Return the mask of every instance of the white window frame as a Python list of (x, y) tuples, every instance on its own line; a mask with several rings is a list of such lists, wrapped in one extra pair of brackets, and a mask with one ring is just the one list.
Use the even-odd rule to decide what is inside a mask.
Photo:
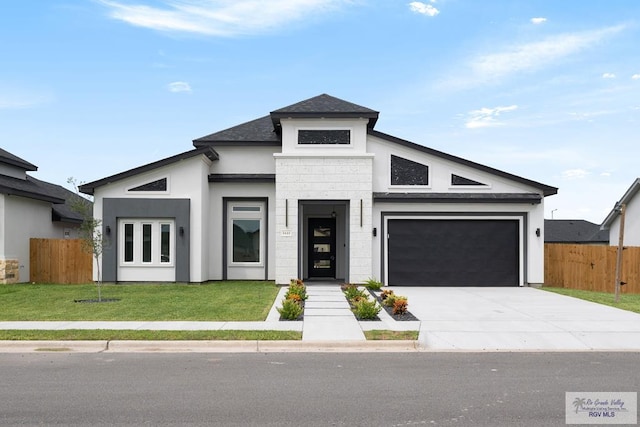
[[(229, 202), (227, 208), (227, 234), (228, 238), (227, 247), (227, 265), (230, 267), (264, 267), (265, 253), (266, 249), (265, 220), (265, 203), (256, 201), (244, 201), (240, 202)], [(259, 220), (260, 233), (259, 252), (259, 262), (235, 262), (233, 259), (234, 250), (233, 231), (234, 220)], [(256, 210), (243, 210), (243, 208), (252, 208)]]
[[(125, 219), (120, 219), (118, 224), (119, 248), (118, 258), (120, 267), (175, 267), (175, 248), (176, 236), (175, 221), (172, 219), (155, 219), (127, 218)], [(128, 223), (133, 225), (133, 261), (125, 261), (125, 227)], [(151, 225), (151, 261), (143, 261), (143, 225)], [(170, 229), (169, 244), (169, 262), (162, 262), (161, 244), (162, 240), (162, 225), (169, 225)]]

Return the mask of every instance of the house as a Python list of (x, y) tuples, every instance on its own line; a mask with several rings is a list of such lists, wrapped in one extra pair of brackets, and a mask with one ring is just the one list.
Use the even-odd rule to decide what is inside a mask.
[(542, 283), (544, 274), (543, 208), (545, 197), (558, 193), (556, 188), (419, 145), (375, 130), (379, 112), (324, 94), (273, 111), (263, 117), (193, 140), (194, 149), (80, 186), (83, 192), (94, 195), (94, 215), (103, 221), (103, 233), (112, 241), (101, 257), (104, 281), (165, 281), (196, 282), (232, 279), (270, 279), (281, 285), (293, 278), (336, 280), (359, 283), (374, 277), (389, 285), (442, 286), (519, 286)]
[(571, 220), (557, 219), (549, 220), (545, 219), (544, 223), (545, 237), (545, 243), (587, 244), (604, 245), (609, 245), (609, 231), (601, 229), (600, 225), (584, 220)]
[(609, 231), (609, 244), (617, 246), (619, 242), (620, 228), (621, 221), (620, 208), (624, 203), (625, 207), (624, 240), (624, 246), (640, 246), (640, 197), (636, 197), (640, 189), (640, 178), (637, 178), (612, 209), (602, 223), (601, 228)]
[(71, 210), (67, 201), (78, 196), (63, 187), (33, 178), (27, 172), (38, 171), (36, 166), (0, 148), (0, 283), (18, 283), (30, 281), (30, 238), (76, 238), (78, 226), (83, 222), (81, 216)]

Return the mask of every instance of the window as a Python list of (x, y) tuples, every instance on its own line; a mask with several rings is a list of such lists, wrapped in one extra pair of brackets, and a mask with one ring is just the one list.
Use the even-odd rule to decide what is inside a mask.
[(298, 144), (309, 145), (341, 145), (350, 144), (350, 130), (298, 130)]
[(129, 189), (128, 191), (143, 192), (148, 192), (167, 191), (167, 178), (163, 178), (155, 181), (140, 185)]
[(121, 261), (123, 265), (144, 266), (173, 265), (173, 255), (175, 244), (173, 235), (174, 225), (174, 221), (170, 220), (152, 220), (124, 219), (120, 221), (121, 236), (123, 236), (121, 246)]
[(391, 155), (391, 185), (396, 186), (425, 186), (429, 185), (429, 166), (393, 155)]
[(486, 184), (467, 178), (458, 175), (452, 174), (451, 177), (451, 185), (454, 186), (486, 186)]
[(261, 265), (263, 261), (264, 255), (263, 256), (265, 238), (264, 233), (264, 221), (263, 214), (264, 204), (257, 202), (234, 202), (229, 205), (229, 218), (228, 225), (231, 229), (227, 232), (230, 237), (229, 254), (229, 263), (233, 265)]

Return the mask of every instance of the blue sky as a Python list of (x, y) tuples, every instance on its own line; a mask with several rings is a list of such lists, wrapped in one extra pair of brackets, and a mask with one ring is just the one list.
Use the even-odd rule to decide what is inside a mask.
[(345, 0), (28, 0), (2, 2), (0, 9), (0, 137), (3, 148), (39, 166), (33, 177), (63, 185), (70, 176), (86, 183), (191, 149), (191, 140), (264, 115), (295, 102), (325, 93), (380, 111), (377, 130), (559, 188), (559, 194), (546, 198), (545, 217), (586, 219), (599, 224), (640, 172), (640, 2), (633, 0), (601, 1), (547, 0), (439, 0), (435, 1)]

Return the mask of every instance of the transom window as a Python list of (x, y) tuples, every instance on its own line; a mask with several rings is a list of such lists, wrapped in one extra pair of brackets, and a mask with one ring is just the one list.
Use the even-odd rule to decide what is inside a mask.
[(336, 130), (333, 129), (329, 130), (298, 130), (298, 144), (309, 145), (341, 145), (350, 144), (350, 130)]
[(228, 234), (231, 238), (231, 245), (229, 245), (229, 263), (232, 265), (262, 265), (265, 238), (264, 233), (264, 204), (259, 202), (236, 202), (229, 205), (229, 218), (228, 225), (230, 229)]
[(464, 177), (455, 174), (451, 174), (451, 185), (454, 186), (486, 186), (486, 184)]
[(392, 186), (429, 186), (429, 166), (403, 158), (395, 155), (391, 155), (391, 174), (390, 178)]
[(163, 192), (167, 191), (167, 178), (162, 178), (157, 180), (140, 185), (129, 189), (128, 191), (133, 192)]
[(175, 244), (174, 241), (174, 221), (161, 219), (121, 219), (119, 229), (121, 235), (120, 242), (121, 263), (125, 265), (148, 266), (173, 265)]

